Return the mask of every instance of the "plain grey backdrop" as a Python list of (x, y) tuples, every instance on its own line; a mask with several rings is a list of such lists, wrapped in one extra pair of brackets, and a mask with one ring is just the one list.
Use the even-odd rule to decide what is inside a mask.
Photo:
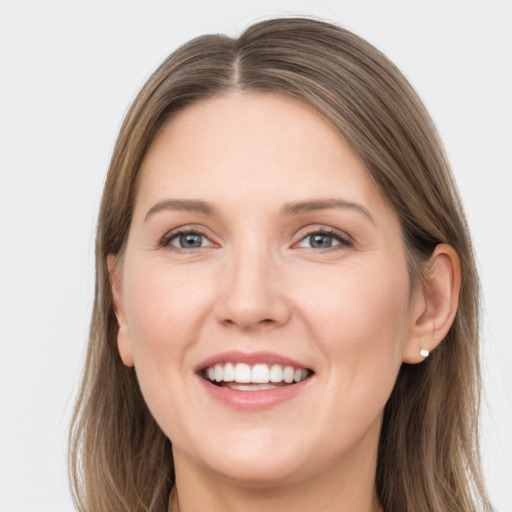
[(67, 512), (72, 510), (66, 479), (66, 436), (72, 405), (77, 388), (86, 343), (94, 280), (93, 254), (95, 222), (104, 176), (118, 129), (131, 100), (150, 73), (178, 45), (199, 34), (216, 31), (236, 35), (253, 21), (274, 15), (309, 14), (341, 24), (372, 42), (398, 64), (422, 97), (442, 134), (465, 205), (476, 248), (485, 296), (483, 343), (485, 397), (482, 420), (484, 466), (490, 493), (499, 511), (512, 512), (512, 35), (512, 3), (508, 1), (389, 1), (300, 0), (132, 1), (0, 1), (0, 400), (0, 512)]

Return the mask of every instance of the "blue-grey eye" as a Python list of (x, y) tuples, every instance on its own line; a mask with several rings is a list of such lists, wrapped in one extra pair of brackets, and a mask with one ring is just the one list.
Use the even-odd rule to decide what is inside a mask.
[(298, 247), (301, 247), (317, 249), (328, 249), (341, 244), (348, 245), (350, 244), (344, 240), (339, 236), (332, 234), (320, 232), (316, 232), (310, 234), (306, 236), (298, 243)]
[(332, 236), (325, 234), (319, 233), (309, 235), (308, 240), (309, 238), (309, 243), (312, 248), (328, 248), (332, 246), (335, 241)]
[(197, 233), (190, 232), (188, 233), (183, 233), (175, 235), (169, 242), (169, 245), (183, 249), (193, 249), (202, 247), (206, 245), (208, 239), (201, 234)]

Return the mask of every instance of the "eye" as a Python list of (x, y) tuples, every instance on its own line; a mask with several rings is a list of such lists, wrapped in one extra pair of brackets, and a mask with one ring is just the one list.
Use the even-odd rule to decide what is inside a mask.
[(175, 232), (164, 239), (162, 245), (178, 249), (185, 250), (196, 249), (206, 247), (211, 247), (213, 244), (206, 236), (200, 233), (191, 231)]
[(309, 234), (303, 238), (301, 240), (297, 245), (298, 247), (302, 247), (314, 249), (329, 249), (341, 245), (348, 247), (352, 245), (352, 242), (347, 238), (336, 232), (336, 233), (328, 231), (318, 231)]

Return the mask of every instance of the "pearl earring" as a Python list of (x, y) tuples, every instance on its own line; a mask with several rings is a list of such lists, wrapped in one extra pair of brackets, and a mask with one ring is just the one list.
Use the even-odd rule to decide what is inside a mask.
[(427, 358), (428, 357), (430, 352), (428, 352), (430, 351), (426, 349), (422, 349), (420, 350), (420, 354), (423, 358)]

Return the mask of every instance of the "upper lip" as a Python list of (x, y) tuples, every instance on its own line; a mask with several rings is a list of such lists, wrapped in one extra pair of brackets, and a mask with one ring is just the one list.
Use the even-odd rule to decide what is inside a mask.
[(286, 356), (270, 352), (263, 351), (253, 352), (231, 351), (227, 351), (212, 356), (203, 361), (195, 368), (195, 372), (198, 373), (216, 364), (220, 364), (229, 362), (234, 363), (245, 363), (251, 365), (258, 364), (258, 363), (271, 365), (274, 364), (278, 364), (284, 366), (291, 366), (295, 368), (301, 368), (310, 369), (309, 367), (301, 362)]

